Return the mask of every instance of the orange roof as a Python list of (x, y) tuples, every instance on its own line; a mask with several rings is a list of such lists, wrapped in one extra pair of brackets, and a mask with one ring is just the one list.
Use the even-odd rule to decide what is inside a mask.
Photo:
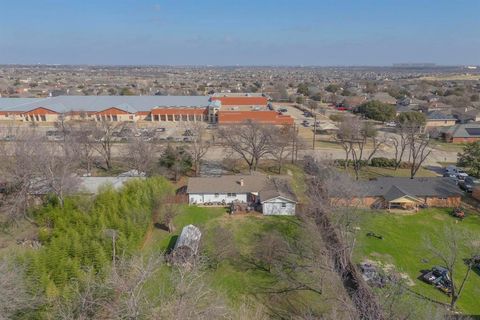
[(52, 114), (56, 114), (58, 113), (54, 111), (46, 108), (39, 107), (29, 111), (23, 113), (23, 114), (30, 115), (43, 115)]
[(267, 124), (282, 125), (292, 125), (294, 121), (293, 118), (287, 115), (280, 115), (274, 111), (224, 111), (220, 110), (219, 113), (219, 120), (218, 120), (220, 124), (233, 123), (240, 123), (249, 120), (253, 121)]
[(267, 105), (268, 101), (269, 100), (265, 97), (253, 97), (246, 96), (242, 97), (212, 97), (213, 102), (214, 101), (216, 100), (221, 101), (222, 105), (226, 106), (231, 105), (229, 106), (252, 105)]
[(118, 108), (116, 107), (112, 107), (95, 113), (93, 114), (104, 115), (117, 115), (124, 114), (128, 114), (130, 113), (126, 111)]

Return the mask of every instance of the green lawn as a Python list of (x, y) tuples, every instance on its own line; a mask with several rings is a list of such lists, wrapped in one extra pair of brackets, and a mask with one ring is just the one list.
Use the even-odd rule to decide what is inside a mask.
[[(235, 258), (224, 259), (218, 262), (217, 266), (207, 268), (205, 275), (211, 288), (225, 294), (230, 304), (235, 307), (247, 297), (258, 302), (258, 294), (262, 295), (264, 288), (275, 288), (281, 281), (250, 262), (249, 257), (256, 246), (260, 245), (258, 241), (261, 236), (276, 231), (287, 239), (293, 239), (300, 236), (301, 226), (297, 217), (265, 216), (258, 214), (253, 214), (229, 216), (224, 208), (213, 208), (189, 206), (182, 206), (180, 212), (174, 219), (176, 230), (173, 234), (157, 228), (153, 228), (143, 247), (143, 252), (158, 251), (164, 251), (172, 245), (184, 226), (190, 224), (198, 226), (202, 232), (202, 242), (201, 249), (204, 255), (208, 257), (214, 246), (212, 242), (216, 236), (219, 226), (230, 231), (237, 251)], [(306, 291), (288, 293), (289, 297), (298, 302), (298, 306), (306, 305), (312, 306), (315, 311), (322, 312), (330, 307), (331, 303), (326, 303), (325, 296)], [(170, 272), (168, 267), (149, 286), (165, 285), (164, 281)], [(323, 290), (328, 291), (329, 287)]]
[[(470, 214), (462, 221), (458, 222), (449, 215), (450, 209), (428, 209), (412, 215), (390, 214), (383, 211), (361, 213), (360, 228), (357, 234), (357, 243), (354, 257), (357, 263), (367, 259), (385, 264), (393, 264), (399, 271), (407, 274), (414, 283), (411, 289), (416, 292), (435, 300), (446, 303), (450, 301), (448, 297), (435, 288), (417, 279), (421, 275), (420, 271), (441, 264), (434, 259), (427, 248), (424, 239), (428, 237), (442, 237), (445, 227), (451, 224), (460, 231), (466, 230), (478, 236), (480, 242), (480, 219), (478, 215)], [(468, 282), (457, 305), (460, 310), (468, 314), (480, 315), (480, 273), (472, 272)], [(465, 264), (459, 260), (457, 267), (457, 283), (466, 270)], [(383, 236), (383, 240), (365, 236), (370, 231)], [(467, 258), (462, 250), (461, 259)], [(448, 238), (440, 240), (447, 242)]]

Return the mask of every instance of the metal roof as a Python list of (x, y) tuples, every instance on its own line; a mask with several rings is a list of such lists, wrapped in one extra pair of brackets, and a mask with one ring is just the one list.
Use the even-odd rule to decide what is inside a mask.
[(427, 116), (427, 120), (456, 120), (454, 116), (451, 114), (445, 114), (440, 112), (434, 111), (430, 112), (429, 112)]
[(207, 107), (211, 99), (207, 96), (58, 96), (40, 99), (34, 98), (0, 98), (0, 111), (21, 111), (26, 112), (38, 108), (45, 108), (60, 113), (72, 111), (83, 111), (98, 112), (113, 107), (115, 107), (132, 113), (140, 111), (149, 111), (154, 108), (159, 107)]

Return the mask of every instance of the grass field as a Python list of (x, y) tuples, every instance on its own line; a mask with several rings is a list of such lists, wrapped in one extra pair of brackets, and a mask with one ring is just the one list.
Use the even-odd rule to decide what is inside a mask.
[[(428, 209), (412, 215), (390, 214), (383, 212), (363, 212), (360, 224), (360, 230), (357, 235), (357, 244), (354, 257), (357, 263), (367, 259), (385, 264), (393, 264), (399, 272), (406, 273), (414, 284), (411, 288), (413, 291), (437, 301), (448, 304), (449, 298), (434, 287), (416, 278), (421, 275), (421, 271), (441, 264), (433, 258), (425, 244), (426, 237), (439, 237), (441, 242), (449, 242), (442, 236), (446, 226), (452, 226), (460, 231), (467, 230), (480, 239), (480, 216), (472, 214), (457, 224), (457, 220), (449, 215), (450, 209)], [(480, 272), (472, 272), (469, 280), (458, 302), (458, 308), (467, 314), (480, 315)], [(462, 250), (457, 267), (457, 283), (466, 270), (466, 266), (460, 259), (467, 258)], [(365, 236), (370, 231), (383, 236), (383, 240)]]
[[(234, 308), (245, 299), (249, 299), (261, 304), (267, 298), (265, 290), (274, 290), (282, 285), (282, 280), (277, 278), (275, 274), (268, 271), (254, 262), (252, 258), (252, 252), (262, 244), (262, 236), (270, 234), (280, 234), (287, 241), (294, 241), (305, 234), (302, 230), (302, 225), (296, 217), (264, 216), (257, 214), (228, 215), (224, 208), (213, 208), (189, 206), (182, 206), (180, 212), (174, 219), (176, 231), (172, 234), (157, 228), (152, 228), (143, 247), (143, 252), (147, 253), (152, 251), (161, 252), (165, 251), (173, 244), (185, 225), (194, 224), (202, 230), (202, 241), (201, 248), (202, 254), (209, 259), (212, 252), (219, 249), (213, 243), (220, 227), (230, 233), (236, 250), (235, 256), (221, 259), (213, 266), (208, 267), (205, 271), (205, 276), (210, 287), (226, 296), (229, 302)], [(343, 288), (340, 281), (336, 282), (335, 273), (328, 277), (330, 285), (324, 285), (322, 289), (325, 293), (330, 292), (330, 295), (320, 295), (307, 290), (295, 290), (279, 295), (276, 301), (271, 303), (288, 307), (288, 303), (293, 303), (293, 307), (301, 309), (308, 308), (319, 314), (326, 313), (333, 303), (325, 300), (334, 295), (341, 296)], [(167, 268), (156, 279), (158, 286), (171, 270)], [(149, 286), (155, 285), (150, 282)]]

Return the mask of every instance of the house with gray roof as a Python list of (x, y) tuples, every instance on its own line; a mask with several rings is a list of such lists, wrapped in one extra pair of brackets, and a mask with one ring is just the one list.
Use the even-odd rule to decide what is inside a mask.
[(188, 179), (187, 192), (190, 205), (220, 205), (222, 206), (237, 203), (246, 205), (256, 209), (260, 209), (264, 215), (294, 215), (297, 203), (297, 199), (290, 187), (288, 177), (272, 177), (261, 174), (254, 174), (250, 175), (228, 175), (216, 177), (196, 177)]
[(456, 118), (451, 114), (441, 112), (437, 111), (432, 111), (427, 113), (426, 120), (426, 128), (445, 127), (453, 126), (456, 122)]
[(452, 179), (444, 177), (423, 177), (411, 179), (407, 177), (381, 177), (367, 181), (362, 181), (359, 193), (355, 197), (360, 200), (360, 204), (365, 207), (381, 209), (389, 209), (393, 208), (412, 209), (422, 205), (426, 205), (432, 207), (455, 207), (460, 205), (461, 199), (463, 194), (456, 184)]
[(444, 130), (443, 129), (441, 133), (446, 142), (459, 143), (468, 143), (478, 141), (480, 141), (480, 122), (472, 122), (470, 123), (465, 123), (457, 124)]

